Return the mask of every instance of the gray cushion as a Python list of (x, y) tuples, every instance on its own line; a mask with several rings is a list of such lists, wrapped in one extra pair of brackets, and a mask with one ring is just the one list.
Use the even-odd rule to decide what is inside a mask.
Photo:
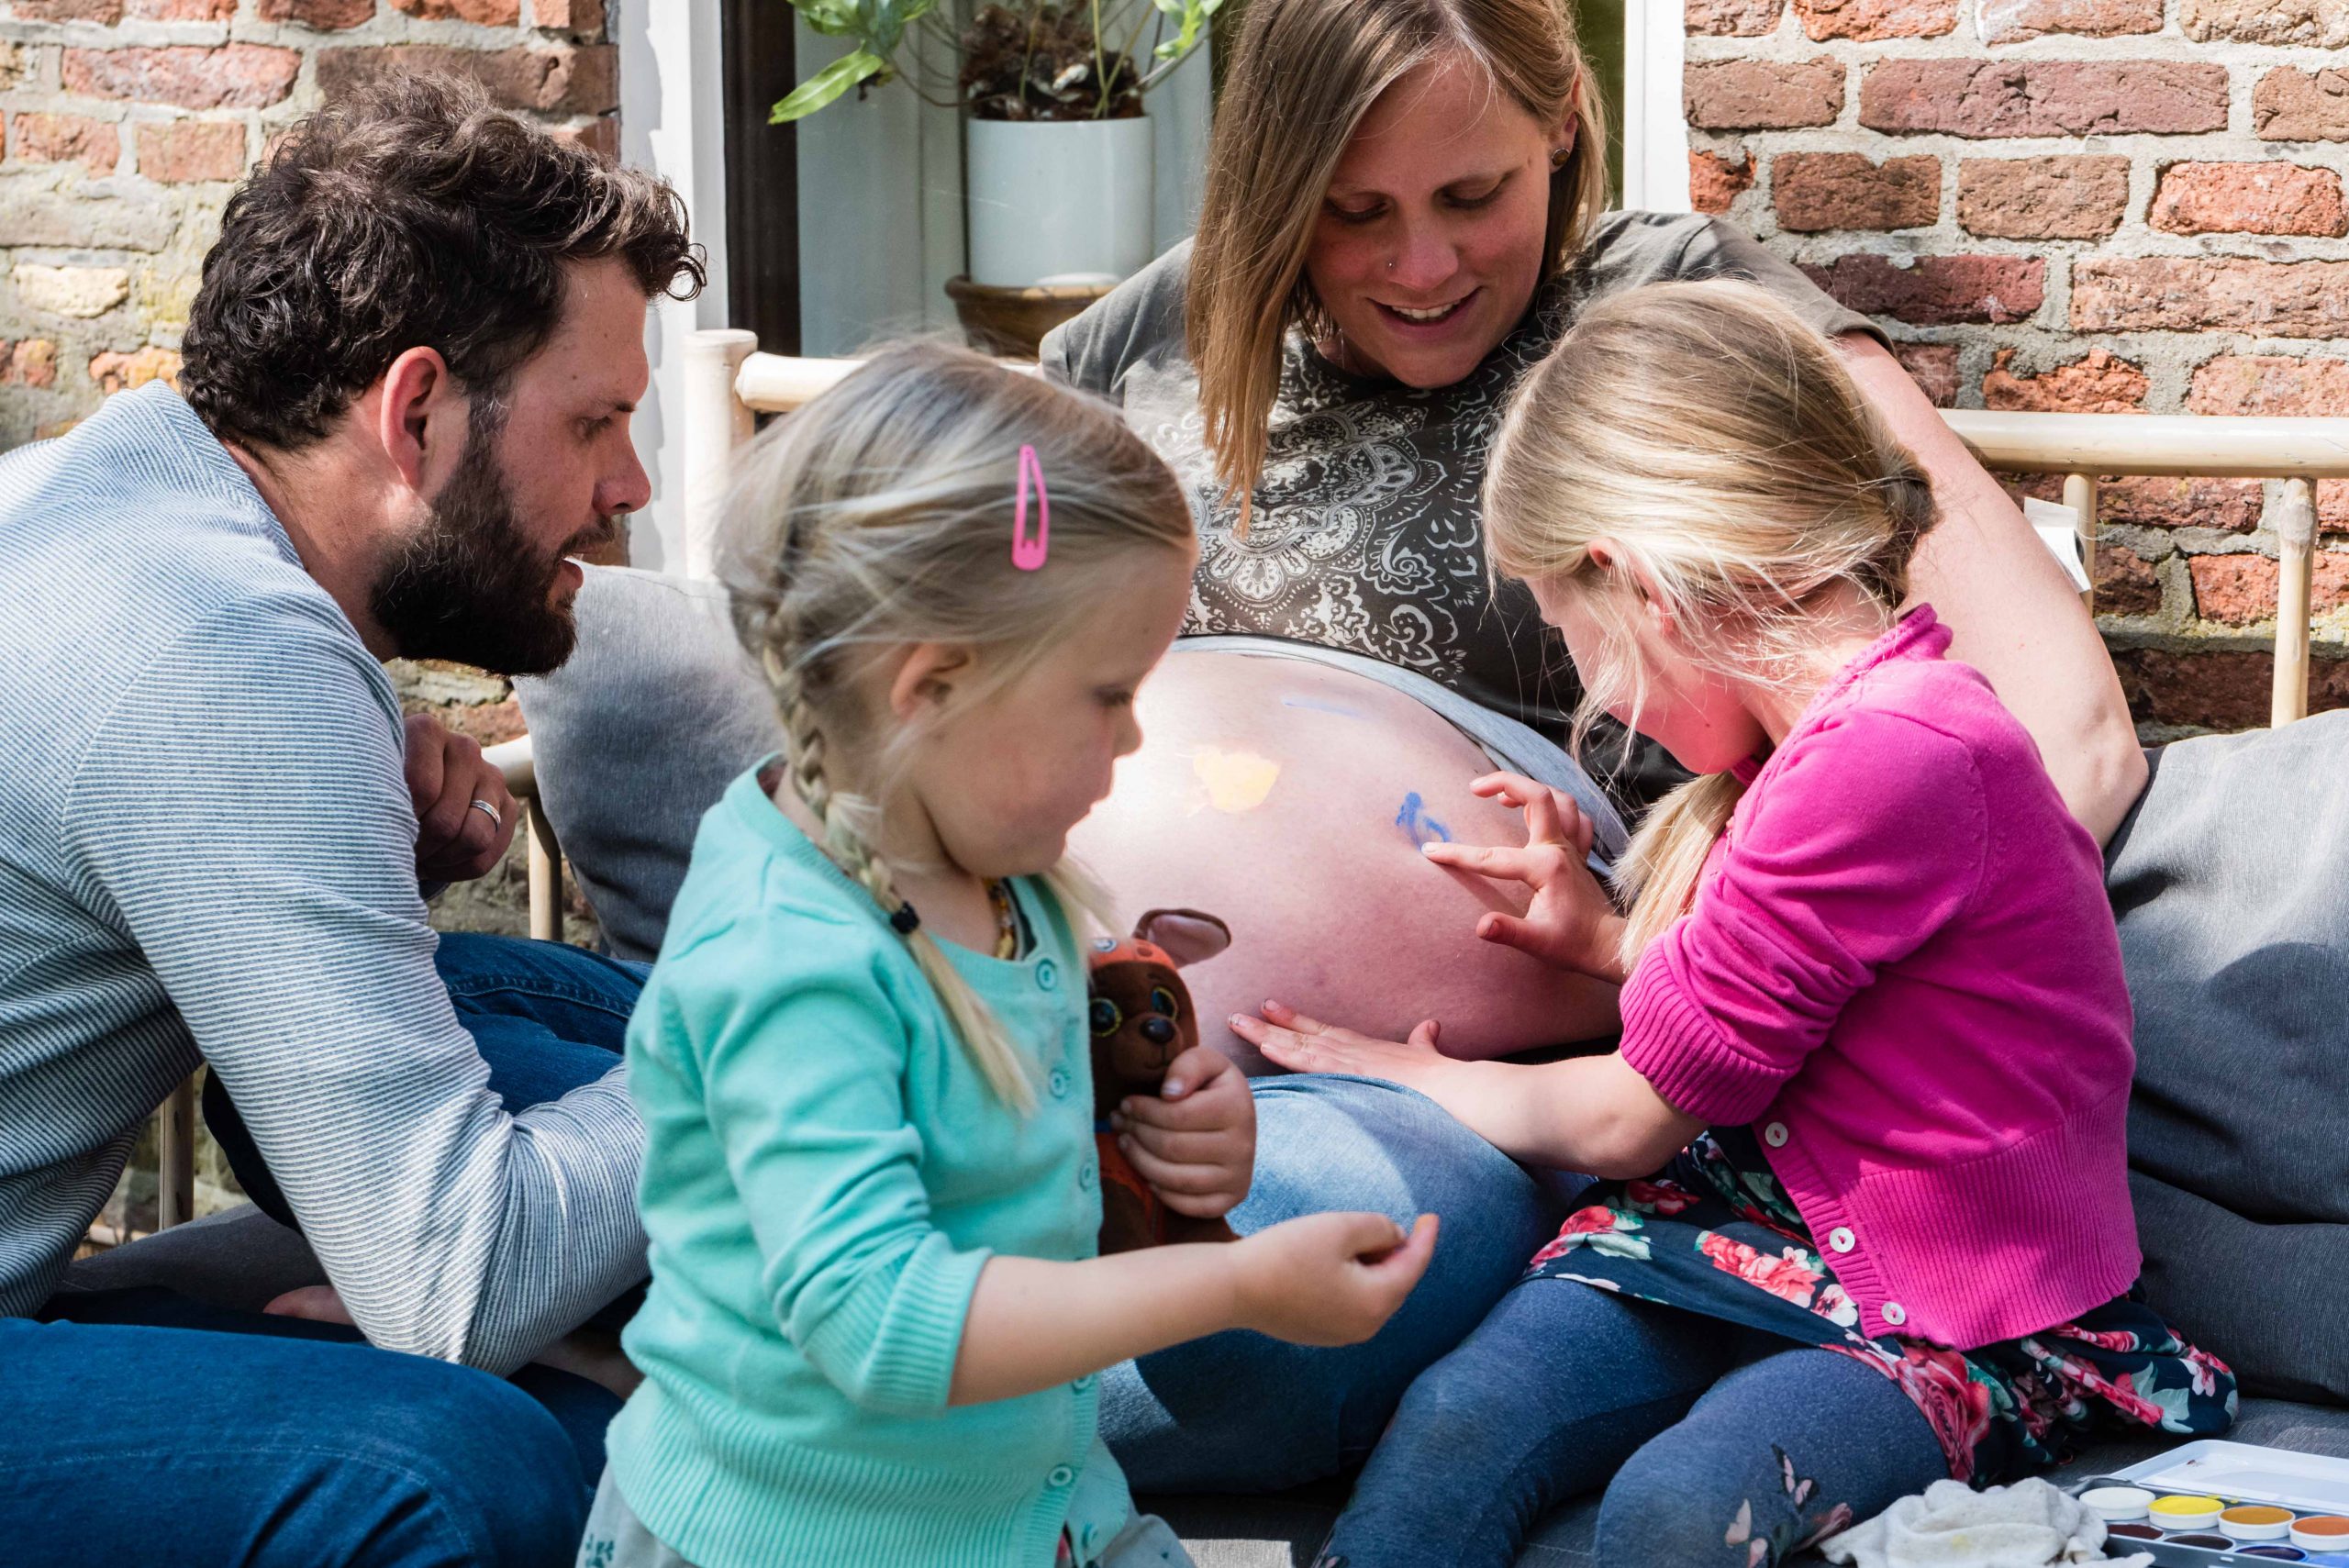
[(60, 1283), (59, 1293), (151, 1287), (167, 1289), (213, 1307), (256, 1312), (277, 1296), (292, 1289), (328, 1283), (323, 1270), (304, 1237), (247, 1203), (72, 1262)]
[(2132, 1181), (2152, 1302), (2201, 1345), (2228, 1361), (2252, 1392), (2349, 1400), (2349, 712), (2321, 715), (2281, 729), (2182, 741), (2154, 753), (2153, 781), (2109, 851), (2109, 876), (2136, 1016), (2137, 1075), (2129, 1127)]
[(741, 772), (781, 745), (780, 727), (764, 680), (734, 639), (721, 587), (631, 569), (590, 567), (574, 604), (579, 639), (574, 655), (552, 676), (518, 680), (516, 691), (530, 734), (543, 807), (603, 929), (607, 948), (615, 957), (648, 961), (654, 958), (703, 814)]

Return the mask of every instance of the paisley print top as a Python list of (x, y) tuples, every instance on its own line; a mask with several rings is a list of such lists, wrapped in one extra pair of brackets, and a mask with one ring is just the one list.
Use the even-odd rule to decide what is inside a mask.
[[(1315, 642), (1411, 669), (1563, 742), (1578, 690), (1564, 650), (1520, 583), (1488, 590), (1479, 500), (1486, 450), (1516, 380), (1551, 349), (1586, 302), (1645, 283), (1729, 275), (1759, 283), (1826, 334), (1876, 328), (1826, 296), (1799, 272), (1731, 228), (1699, 215), (1609, 213), (1577, 262), (1541, 291), (1521, 325), (1459, 384), (1421, 390), (1344, 373), (1292, 332), (1247, 535), (1215, 480), (1184, 335), (1189, 243), (1180, 244), (1043, 343), (1043, 365), (1063, 381), (1119, 402), (1128, 421), (1172, 466), (1191, 497), (1202, 550), (1185, 633), (1243, 633)], [(1661, 758), (1634, 765), (1624, 789), (1639, 800), (1676, 778)]]

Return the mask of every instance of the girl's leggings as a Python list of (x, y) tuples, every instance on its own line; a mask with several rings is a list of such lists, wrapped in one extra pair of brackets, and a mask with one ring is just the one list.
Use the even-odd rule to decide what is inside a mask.
[(1593, 1559), (1612, 1568), (1763, 1568), (1789, 1561), (1803, 1542), (1870, 1516), (1949, 1473), (1929, 1422), (1892, 1379), (1858, 1361), (1725, 1322), (1567, 1281), (1539, 1279), (1518, 1284), (1460, 1346), (1417, 1378), (1366, 1466), (1322, 1556), (1321, 1568), (1510, 1568), (1525, 1538), (1556, 1503), (1604, 1487)]

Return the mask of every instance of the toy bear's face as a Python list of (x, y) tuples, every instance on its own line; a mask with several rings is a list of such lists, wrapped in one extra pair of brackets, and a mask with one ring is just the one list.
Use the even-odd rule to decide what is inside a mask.
[(1122, 957), (1092, 969), (1090, 1011), (1097, 1111), (1104, 1115), (1129, 1093), (1155, 1094), (1172, 1061), (1198, 1041), (1198, 1029), (1188, 992), (1174, 966), (1153, 954)]

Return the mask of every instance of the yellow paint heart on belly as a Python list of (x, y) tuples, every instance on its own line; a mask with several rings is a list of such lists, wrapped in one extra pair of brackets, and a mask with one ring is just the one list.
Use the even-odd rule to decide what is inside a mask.
[(1264, 803), (1282, 771), (1275, 761), (1250, 751), (1203, 748), (1192, 755), (1193, 774), (1206, 791), (1207, 803), (1219, 811), (1235, 814), (1252, 810)]

